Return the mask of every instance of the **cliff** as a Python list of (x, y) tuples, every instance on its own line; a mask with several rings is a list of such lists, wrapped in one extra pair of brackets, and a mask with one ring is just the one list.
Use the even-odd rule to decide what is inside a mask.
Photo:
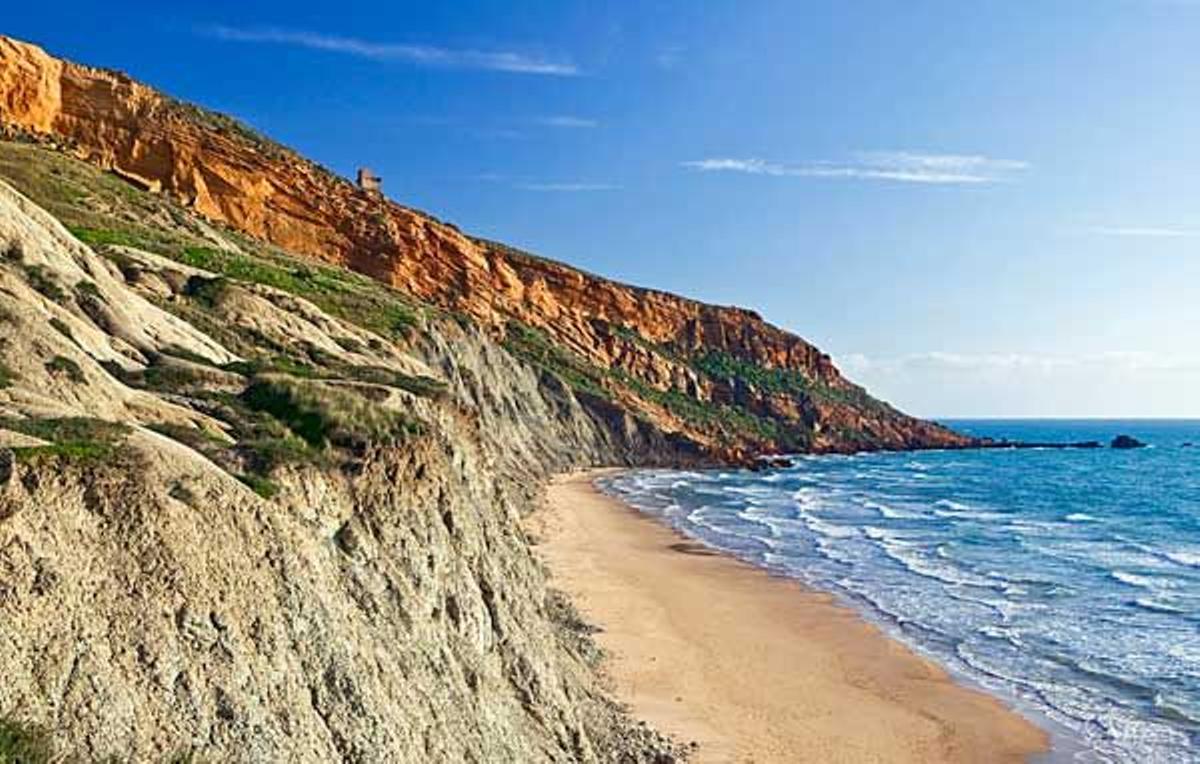
[[(340, 271), (319, 274), (355, 307), (356, 323), (328, 313), (297, 292), (219, 275), (125, 245), (90, 248), (24, 196), (0, 181), (0, 622), (0, 759), (27, 761), (674, 761), (676, 746), (628, 718), (606, 695), (595, 673), (599, 654), (572, 606), (550, 588), (519, 522), (548, 472), (589, 464), (688, 458), (673, 443), (630, 418), (607, 417), (581, 405), (570, 390), (513, 358), (478, 329), (442, 314), (420, 315), (409, 332), (372, 332), (370, 307), (388, 288)], [(206, 224), (147, 195), (131, 195), (92, 168), (35, 148), (6, 146), (32, 176), (70, 185), (96, 201), (123, 199), (158, 226), (164, 241), (187, 241), (265, 274), (284, 261), (223, 238), (220, 251), (199, 246)]]
[(606, 693), (589, 628), (549, 583), (520, 524), (548, 474), (588, 465), (701, 465), (755, 451), (959, 446), (968, 440), (895, 411), (844, 379), (819, 350), (750, 313), (623, 285), (457, 231), (433, 218), (370, 195), (224, 117), (173, 100), (120, 74), (62, 62), (28, 44), (0, 38), (0, 205), (0, 623), (0, 760), (20, 748), (20, 760), (672, 762), (681, 749), (627, 716)]
[(725, 458), (756, 451), (829, 451), (962, 446), (969, 441), (943, 428), (908, 417), (871, 397), (841, 376), (827, 355), (800, 338), (772, 326), (751, 311), (708, 305), (665, 293), (628, 286), (468, 235), (451, 225), (367, 192), (226, 117), (174, 100), (120, 73), (64, 62), (31, 45), (0, 37), (0, 122), (13, 135), (49, 143), (145, 189), (167, 195), (207, 219), (313, 260), (345, 267), (391, 285), (424, 302), (467, 316), (505, 344), (508, 350), (592, 396)]

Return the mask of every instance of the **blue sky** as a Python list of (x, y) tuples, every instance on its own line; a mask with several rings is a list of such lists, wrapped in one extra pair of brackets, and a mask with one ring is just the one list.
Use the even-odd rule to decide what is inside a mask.
[(485, 235), (610, 276), (721, 303), (746, 305), (827, 349), (852, 377), (903, 408), (928, 416), (1200, 416), (1200, 3), (1187, 0), (949, 0), (941, 2), (559, 2), (353, 3), (114, 3), (6, 7), (2, 31), (79, 61), (120, 68), (171, 93), (233, 114), (345, 175), (365, 163), (382, 175), (390, 196)]

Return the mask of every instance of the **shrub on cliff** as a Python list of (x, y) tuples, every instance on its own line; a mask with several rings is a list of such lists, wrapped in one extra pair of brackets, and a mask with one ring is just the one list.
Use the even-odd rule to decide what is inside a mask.
[(55, 759), (53, 748), (46, 733), (38, 727), (20, 723), (7, 719), (0, 719), (0, 764), (47, 764)]
[(78, 383), (82, 383), (86, 381), (86, 377), (81, 368), (76, 362), (71, 359), (61, 355), (57, 355), (45, 364), (45, 368), (53, 374), (64, 374), (73, 382)]
[(33, 461), (46, 458), (62, 458), (85, 461), (92, 461), (106, 458), (114, 454), (130, 431), (129, 427), (121, 424), (98, 419), (82, 417), (27, 419), (5, 417), (0, 419), (0, 428), (25, 434), (48, 442), (48, 445), (12, 448), (18, 460)]
[(331, 445), (352, 448), (362, 448), (371, 443), (398, 442), (421, 432), (421, 423), (398, 412), (385, 408), (355, 392), (325, 383), (276, 375), (256, 378), (243, 394), (242, 399), (251, 409), (269, 414), (284, 424), (296, 435), (314, 448), (323, 448)]

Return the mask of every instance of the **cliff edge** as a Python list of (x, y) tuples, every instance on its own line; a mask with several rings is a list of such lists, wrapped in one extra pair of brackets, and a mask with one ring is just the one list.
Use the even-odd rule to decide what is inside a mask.
[(485, 328), (513, 353), (562, 378), (577, 391), (599, 397), (668, 433), (675, 433), (726, 459), (761, 451), (839, 451), (964, 446), (970, 441), (944, 428), (902, 414), (845, 379), (825, 354), (804, 340), (767, 323), (750, 310), (709, 305), (662, 292), (628, 286), (461, 232), (458, 228), (364, 190), (227, 117), (175, 100), (120, 73), (62, 61), (29, 44), (0, 36), (0, 123), (12, 135), (47, 143), (105, 169), (146, 190), (167, 195), (199, 215), (299, 255), (366, 274), (426, 302), (462, 314)]

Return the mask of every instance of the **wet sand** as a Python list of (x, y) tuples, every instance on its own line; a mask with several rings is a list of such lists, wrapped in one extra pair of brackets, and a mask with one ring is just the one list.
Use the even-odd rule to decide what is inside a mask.
[(684, 742), (700, 743), (695, 762), (948, 763), (1023, 762), (1048, 747), (1047, 734), (993, 697), (955, 683), (944, 670), (890, 638), (830, 596), (711, 551), (598, 491), (593, 485), (598, 471), (562, 477), (550, 486), (546, 506), (529, 521), (555, 584), (570, 594), (586, 617), (604, 630), (596, 638), (611, 656), (606, 665), (615, 693), (641, 718)]

